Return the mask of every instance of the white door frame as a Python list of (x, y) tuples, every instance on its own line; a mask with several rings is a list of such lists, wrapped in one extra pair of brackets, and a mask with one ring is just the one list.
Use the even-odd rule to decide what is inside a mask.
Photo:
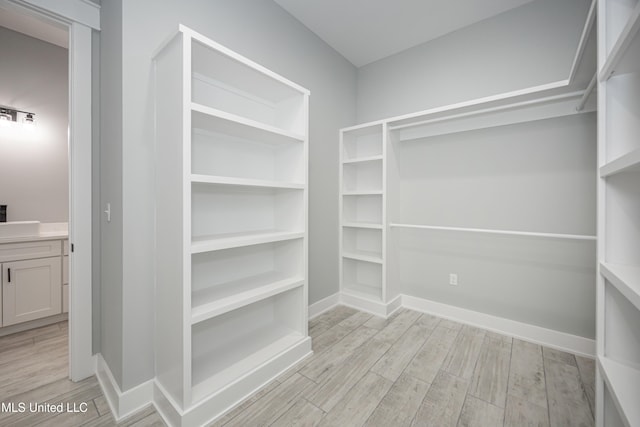
[(69, 35), (69, 195), (69, 241), (75, 250), (69, 254), (70, 258), (69, 280), (70, 285), (69, 330), (69, 376), (71, 380), (78, 381), (95, 374), (95, 357), (92, 351), (92, 194), (92, 112), (92, 77), (91, 73), (92, 57), (92, 30), (100, 30), (100, 7), (89, 0), (0, 0), (0, 7), (12, 9), (22, 14), (26, 14), (67, 26)]

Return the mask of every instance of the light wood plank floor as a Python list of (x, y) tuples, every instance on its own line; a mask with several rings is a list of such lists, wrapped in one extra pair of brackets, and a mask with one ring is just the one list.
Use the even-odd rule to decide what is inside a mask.
[[(382, 427), (409, 426), (546, 426), (550, 427), (593, 426), (594, 388), (594, 364), (592, 360), (413, 311), (402, 309), (386, 320), (341, 305), (309, 321), (309, 330), (313, 340), (314, 354), (270, 383), (210, 426), (217, 427), (290, 426), (378, 426)], [(66, 337), (66, 322), (54, 326), (0, 338), (0, 401), (87, 402), (90, 408), (85, 414), (0, 414), (0, 425), (23, 426), (116, 426), (94, 377), (75, 384), (66, 379)], [(163, 422), (151, 407), (117, 425), (132, 426), (163, 426)]]

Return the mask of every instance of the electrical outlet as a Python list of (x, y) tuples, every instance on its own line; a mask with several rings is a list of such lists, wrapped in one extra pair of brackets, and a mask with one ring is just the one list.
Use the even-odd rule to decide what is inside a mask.
[(450, 274), (449, 275), (449, 284), (453, 286), (457, 286), (458, 284), (458, 278), (457, 274), (452, 273)]

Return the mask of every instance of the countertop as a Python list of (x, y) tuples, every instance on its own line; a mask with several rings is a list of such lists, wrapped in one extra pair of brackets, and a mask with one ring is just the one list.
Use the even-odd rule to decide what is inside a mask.
[(56, 240), (61, 240), (68, 239), (68, 223), (41, 223), (38, 232), (34, 234), (5, 237), (0, 237), (0, 244), (35, 241)]

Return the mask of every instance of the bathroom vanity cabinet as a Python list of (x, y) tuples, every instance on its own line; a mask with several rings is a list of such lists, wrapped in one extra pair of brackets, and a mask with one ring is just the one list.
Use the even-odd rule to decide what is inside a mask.
[(68, 304), (64, 299), (68, 294), (68, 247), (66, 239), (43, 240), (35, 236), (33, 241), (22, 238), (18, 241), (6, 243), (0, 243), (0, 267), (2, 272), (0, 280), (2, 287), (0, 295), (1, 303), (1, 328), (57, 315), (67, 311)]

